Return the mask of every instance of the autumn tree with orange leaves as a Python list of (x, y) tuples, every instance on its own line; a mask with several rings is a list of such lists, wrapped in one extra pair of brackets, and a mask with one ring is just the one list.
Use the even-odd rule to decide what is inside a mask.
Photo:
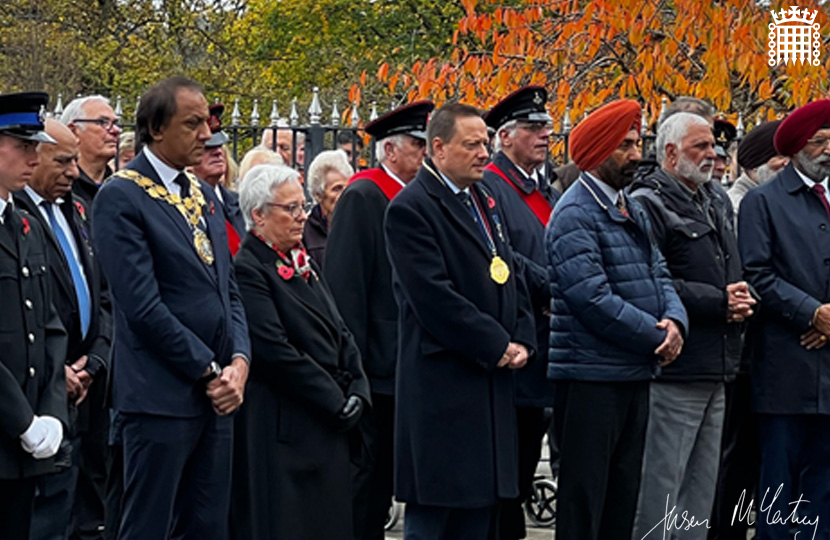
[[(513, 89), (528, 84), (542, 84), (550, 91), (549, 113), (561, 121), (566, 114), (574, 124), (584, 113), (613, 98), (626, 97), (641, 101), (649, 124), (657, 120), (663, 99), (686, 95), (707, 99), (734, 122), (740, 112), (746, 123), (771, 118), (811, 100), (828, 96), (830, 27), (826, 7), (801, 5), (819, 12), (814, 22), (821, 24), (822, 57), (818, 66), (798, 63), (768, 66), (770, 10), (788, 9), (785, 3), (764, 7), (754, 0), (731, 0), (700, 2), (693, 0), (525, 0), (515, 7), (482, 0), (463, 0), (466, 14), (458, 22), (453, 39), (454, 48), (446, 56), (408, 65), (381, 65), (375, 75), (386, 91), (408, 100), (427, 98), (440, 102), (455, 98), (487, 109)], [(352, 88), (353, 98), (361, 92), (359, 84)]]

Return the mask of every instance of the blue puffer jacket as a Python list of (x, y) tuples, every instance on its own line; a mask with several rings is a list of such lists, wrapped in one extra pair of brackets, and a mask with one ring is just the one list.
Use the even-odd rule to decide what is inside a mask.
[(608, 381), (638, 381), (651, 379), (659, 369), (659, 359), (653, 352), (665, 339), (666, 332), (655, 327), (658, 321), (665, 318), (674, 320), (684, 333), (688, 325), (686, 312), (674, 288), (663, 258), (651, 240), (650, 223), (644, 209), (635, 201), (625, 198), (630, 217), (623, 216), (589, 176), (583, 173), (557, 204), (545, 233), (552, 297), (552, 310), (548, 377), (559, 380)]

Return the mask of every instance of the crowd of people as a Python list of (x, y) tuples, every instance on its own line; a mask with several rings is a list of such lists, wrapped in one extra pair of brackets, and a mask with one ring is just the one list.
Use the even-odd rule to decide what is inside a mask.
[[(221, 104), (209, 105), (196, 81), (172, 76), (147, 89), (140, 101), (134, 133), (125, 134), (105, 97), (79, 97), (57, 118), (43, 119), (46, 93), (0, 94), (0, 538), (6, 540), (99, 539), (382, 540), (392, 498), (406, 504), (405, 540), (518, 540), (526, 536), (524, 511), (547, 432), (558, 482), (556, 539), (746, 539), (750, 526), (758, 539), (830, 538), (830, 226), (830, 99), (819, 99), (753, 129), (735, 146), (736, 130), (702, 99), (678, 97), (660, 118), (652, 153), (642, 156), (642, 108), (636, 100), (613, 100), (590, 113), (569, 134), (570, 163), (556, 168), (550, 157), (551, 119), (543, 86), (522, 87), (485, 112), (462, 103), (411, 102), (367, 124), (378, 166), (360, 167), (362, 145), (349, 134), (312, 159), (306, 171), (302, 134), (272, 128), (234, 171), (227, 151)], [(733, 158), (741, 173), (726, 191)]]

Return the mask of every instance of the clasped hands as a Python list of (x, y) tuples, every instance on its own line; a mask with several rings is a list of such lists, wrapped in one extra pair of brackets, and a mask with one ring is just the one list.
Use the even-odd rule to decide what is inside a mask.
[(752, 306), (756, 305), (756, 300), (750, 295), (748, 284), (744, 281), (728, 284), (726, 288), (728, 295), (728, 303), (727, 322), (742, 322), (753, 314)]
[(74, 400), (75, 405), (79, 405), (86, 397), (93, 380), (92, 376), (85, 370), (88, 359), (88, 355), (84, 355), (71, 365), (65, 365), (66, 390), (68, 399)]
[(662, 357), (660, 364), (661, 367), (665, 367), (674, 361), (681, 353), (684, 341), (680, 331), (675, 322), (670, 319), (663, 319), (656, 323), (656, 327), (667, 332), (663, 342), (655, 349), (654, 354)]
[[(214, 411), (219, 415), (226, 415), (235, 411), (243, 403), (245, 385), (247, 380), (249, 367), (247, 362), (242, 356), (236, 356), (231, 364), (223, 368), (221, 374), (207, 384), (206, 394), (211, 400)], [(209, 369), (205, 374), (209, 373)]]
[(830, 335), (830, 304), (823, 304), (815, 312), (810, 330), (800, 336), (800, 344), (808, 350), (819, 349), (826, 345), (827, 341), (827, 336)]
[(509, 342), (509, 343), (503, 355), (497, 364), (497, 368), (506, 367), (509, 369), (518, 369), (523, 367), (526, 363), (528, 359), (528, 352), (525, 346), (515, 342)]

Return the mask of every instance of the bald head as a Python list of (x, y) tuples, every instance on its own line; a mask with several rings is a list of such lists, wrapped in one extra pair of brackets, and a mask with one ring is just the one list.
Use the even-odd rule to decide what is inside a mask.
[(59, 121), (52, 119), (47, 119), (45, 123), (45, 132), (56, 140), (57, 144), (42, 144), (38, 146), (39, 163), (29, 184), (32, 189), (45, 199), (51, 202), (63, 197), (71, 190), (72, 183), (79, 175), (78, 165), (79, 145), (78, 139), (70, 129)]

